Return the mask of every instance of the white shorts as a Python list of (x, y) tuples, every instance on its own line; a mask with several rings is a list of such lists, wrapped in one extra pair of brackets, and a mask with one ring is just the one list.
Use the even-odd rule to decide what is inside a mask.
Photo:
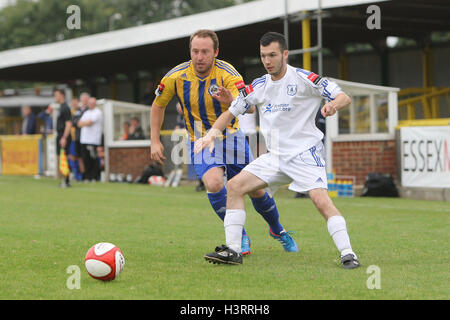
[(325, 152), (321, 141), (319, 144), (301, 153), (289, 161), (283, 161), (280, 157), (267, 153), (262, 155), (253, 161), (243, 169), (251, 173), (267, 183), (271, 193), (274, 194), (280, 186), (289, 185), (289, 189), (295, 192), (306, 192), (313, 189), (320, 188), (328, 189), (327, 178), (324, 156)]

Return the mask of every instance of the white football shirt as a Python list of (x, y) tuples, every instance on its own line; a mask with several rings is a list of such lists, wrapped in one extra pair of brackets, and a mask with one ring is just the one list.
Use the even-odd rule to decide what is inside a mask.
[(315, 126), (315, 118), (323, 98), (329, 101), (333, 100), (342, 90), (337, 84), (312, 72), (287, 65), (287, 72), (281, 80), (273, 81), (268, 73), (252, 82), (253, 91), (245, 97), (241, 94), (234, 100), (229, 109), (234, 116), (245, 113), (249, 106), (256, 105), (259, 112), (261, 132), (265, 139), (269, 152), (280, 157), (286, 161), (313, 147), (323, 139), (323, 133)]

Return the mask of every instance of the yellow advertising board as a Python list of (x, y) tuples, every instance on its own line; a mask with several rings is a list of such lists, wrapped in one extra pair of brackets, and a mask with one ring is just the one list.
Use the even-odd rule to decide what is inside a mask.
[(40, 135), (26, 135), (22, 136), (0, 136), (2, 175), (35, 175), (39, 173), (39, 147), (42, 136)]

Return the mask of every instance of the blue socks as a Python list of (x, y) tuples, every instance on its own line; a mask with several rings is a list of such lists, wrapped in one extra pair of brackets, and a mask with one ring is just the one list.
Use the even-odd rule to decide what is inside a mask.
[(279, 233), (285, 229), (282, 226), (279, 221), (279, 214), (275, 202), (271, 196), (266, 192), (264, 196), (260, 198), (250, 198), (256, 211), (262, 215), (262, 216), (269, 225), (272, 232), (276, 234), (281, 234)]
[[(207, 193), (210, 203), (216, 213), (223, 222), (225, 217), (226, 211), (227, 191), (225, 185), (219, 192), (215, 193)], [(241, 234), (246, 235), (246, 232), (244, 228)]]

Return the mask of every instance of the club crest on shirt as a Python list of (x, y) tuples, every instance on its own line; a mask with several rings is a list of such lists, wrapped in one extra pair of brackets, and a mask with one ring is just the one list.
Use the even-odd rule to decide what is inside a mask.
[(211, 96), (215, 94), (218, 91), (219, 87), (217, 84), (213, 84), (209, 86), (208, 91)]
[(287, 88), (287, 94), (290, 96), (294, 96), (297, 92), (297, 85), (288, 85)]

